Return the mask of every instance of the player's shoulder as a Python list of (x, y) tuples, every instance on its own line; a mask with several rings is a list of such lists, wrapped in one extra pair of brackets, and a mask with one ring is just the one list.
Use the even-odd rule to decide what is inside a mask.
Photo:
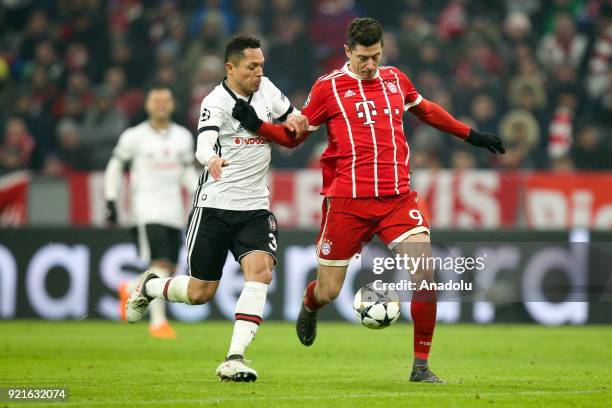
[(148, 121), (145, 120), (133, 126), (127, 128), (121, 133), (120, 137), (126, 139), (130, 139), (135, 138), (144, 133), (149, 129), (149, 125)]
[(324, 84), (328, 84), (330, 83), (332, 79), (340, 77), (346, 74), (344, 72), (342, 69), (336, 69), (332, 71), (317, 78), (316, 82), (315, 80), (315, 85), (320, 84), (320, 85)]
[(383, 79), (387, 79), (386, 76), (393, 77), (397, 77), (401, 79), (408, 78), (406, 74), (400, 69), (394, 66), (380, 66), (378, 67), (381, 77), (382, 75)]
[(172, 125), (174, 132), (180, 137), (191, 140), (192, 139), (192, 135), (190, 131), (185, 127), (181, 125), (174, 122), (173, 121)]
[(233, 105), (234, 102), (231, 96), (223, 86), (222, 84), (219, 84), (207, 95), (203, 98), (202, 103), (203, 107), (223, 109)]

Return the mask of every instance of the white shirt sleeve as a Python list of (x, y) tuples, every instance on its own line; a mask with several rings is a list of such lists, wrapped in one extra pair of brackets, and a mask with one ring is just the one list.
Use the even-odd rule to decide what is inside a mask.
[(199, 136), (202, 132), (209, 131), (214, 131), (218, 133), (223, 122), (224, 114), (222, 108), (213, 102), (210, 97), (206, 97), (202, 102), (201, 106), (200, 115), (198, 123), (198, 129), (197, 133)]
[(182, 186), (188, 191), (190, 195), (193, 195), (197, 187), (198, 183), (198, 175), (193, 163), (194, 159), (194, 145), (192, 136), (190, 132), (185, 129), (186, 145), (183, 154), (182, 161), (184, 166), (181, 181)]
[(197, 143), (197, 147), (195, 155), (196, 159), (203, 165), (206, 166), (211, 157), (218, 156), (218, 131), (212, 130), (206, 130), (198, 135)]
[(105, 170), (104, 177), (104, 196), (106, 201), (113, 201), (117, 200), (120, 190), (122, 182), (123, 168), (124, 164), (129, 161), (134, 157), (136, 151), (137, 141), (135, 134), (128, 129), (121, 134), (117, 145), (113, 151), (113, 154)]

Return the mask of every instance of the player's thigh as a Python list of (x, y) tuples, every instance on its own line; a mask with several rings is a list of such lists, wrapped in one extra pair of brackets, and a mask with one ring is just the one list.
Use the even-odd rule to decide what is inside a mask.
[(181, 231), (180, 229), (160, 224), (146, 224), (145, 229), (149, 245), (151, 263), (157, 262), (158, 263), (162, 262), (173, 266), (177, 263), (180, 246), (182, 242)]
[(246, 281), (251, 281), (269, 284), (272, 280), (273, 274), (272, 272), (275, 264), (275, 260), (268, 252), (260, 251), (252, 251), (241, 258), (240, 263)]
[(415, 192), (409, 194), (400, 196), (387, 200), (383, 205), (388, 207), (387, 214), (380, 220), (376, 232), (388, 248), (397, 252), (397, 247), (409, 238), (410, 242), (416, 239), (409, 237), (418, 236), (417, 240), (423, 240), (425, 236), (429, 241), (429, 225), (425, 215), (419, 210), (417, 202), (418, 198)]
[(187, 228), (186, 239), (187, 263), (190, 276), (203, 281), (216, 281), (220, 280), (231, 241), (231, 232), (218, 213), (217, 209), (196, 207), (192, 211)]
[(272, 269), (277, 261), (276, 257), (278, 246), (278, 229), (275, 216), (269, 211), (265, 210), (256, 210), (252, 211), (243, 211), (235, 213), (234, 233), (232, 244), (230, 249), (234, 256), (237, 262), (241, 264), (245, 273), (245, 277), (248, 281), (256, 274), (270, 274)]
[(323, 204), (321, 228), (318, 235), (316, 251), (319, 265), (332, 267), (342, 266), (346, 267), (354, 255), (360, 252), (363, 245), (371, 240), (373, 233), (373, 223), (363, 211), (367, 211), (367, 201), (338, 197), (326, 197)]

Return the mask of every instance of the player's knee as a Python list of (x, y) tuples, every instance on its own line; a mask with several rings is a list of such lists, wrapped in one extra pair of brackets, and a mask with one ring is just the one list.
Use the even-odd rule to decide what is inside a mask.
[(266, 267), (253, 272), (250, 277), (252, 281), (268, 284), (270, 284), (273, 278), (273, 276), (272, 269)]
[(205, 285), (194, 285), (193, 287), (189, 287), (188, 294), (189, 300), (192, 305), (201, 305), (207, 303), (214, 295), (216, 291), (216, 288), (211, 286)]

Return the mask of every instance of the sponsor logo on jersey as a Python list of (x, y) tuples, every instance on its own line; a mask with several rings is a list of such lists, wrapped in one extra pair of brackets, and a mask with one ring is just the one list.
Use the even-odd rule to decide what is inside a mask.
[(391, 93), (395, 93), (398, 92), (397, 86), (396, 86), (394, 82), (387, 82), (386, 84), (388, 89)]
[(345, 99), (346, 97), (350, 97), (355, 96), (355, 92), (351, 91), (353, 90), (348, 90), (344, 95)]
[(234, 146), (238, 146), (259, 145), (263, 145), (268, 143), (267, 139), (265, 137), (261, 136), (258, 136), (254, 137), (235, 137), (233, 138), (233, 142)]

